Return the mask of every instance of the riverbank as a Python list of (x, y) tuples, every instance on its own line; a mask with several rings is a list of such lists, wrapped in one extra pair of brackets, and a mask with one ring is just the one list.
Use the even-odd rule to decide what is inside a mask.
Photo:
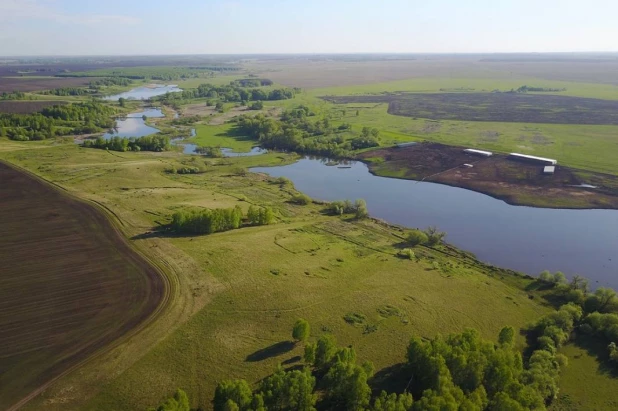
[[(382, 148), (361, 153), (357, 157), (367, 164), (371, 173), (380, 176), (438, 183), (467, 189), (485, 194), (504, 201), (508, 204), (545, 208), (568, 209), (618, 209), (618, 177), (606, 174), (587, 172), (557, 165), (554, 175), (543, 174), (543, 165), (510, 160), (504, 155), (495, 153), (490, 158), (464, 153), (465, 147), (449, 146), (437, 143), (420, 143), (407, 147)], [(586, 187), (581, 185), (590, 185), (596, 188)]]
[[(93, 199), (114, 211), (133, 244), (178, 274), (174, 305), (147, 331), (160, 333), (154, 343), (147, 333), (131, 341), (130, 359), (125, 354), (127, 345), (59, 380), (31, 403), (29, 407), (96, 409), (144, 409), (160, 402), (160, 398), (180, 386), (188, 391), (193, 405), (208, 409), (217, 381), (241, 376), (255, 382), (272, 373), (278, 363), (296, 364), (302, 347), (272, 352), (266, 349), (289, 339), (289, 327), (299, 315), (316, 325), (315, 334), (332, 333), (344, 344), (353, 344), (380, 369), (397, 364), (411, 334), (427, 336), (458, 331), (464, 326), (476, 327), (484, 335), (493, 336), (505, 323), (520, 327), (548, 311), (539, 297), (531, 299), (526, 287), (533, 280), (477, 262), (472, 256), (447, 247), (417, 249), (413, 260), (398, 257), (405, 235), (402, 229), (370, 220), (357, 221), (323, 214), (323, 204), (300, 206), (289, 202), (298, 192), (285, 180), (238, 171), (260, 165), (288, 164), (297, 157), (281, 153), (222, 159), (206, 159), (174, 153), (109, 153), (103, 150), (87, 150), (71, 145), (47, 146), (45, 142), (32, 142), (26, 147), (42, 146), (37, 150), (2, 152), (2, 157), (33, 171), (83, 197)], [(167, 223), (172, 212), (180, 207), (226, 208), (238, 205), (246, 212), (249, 205), (271, 207), (277, 215), (277, 225), (251, 227), (210, 235), (186, 237), (166, 235), (156, 229)], [(167, 174), (165, 168), (180, 168), (185, 164), (201, 164), (205, 171), (194, 175)], [(348, 325), (343, 318), (350, 313), (360, 313), (365, 319), (361, 326)], [(386, 306), (399, 313), (395, 316), (381, 316)], [(383, 350), (385, 343), (394, 349)]]

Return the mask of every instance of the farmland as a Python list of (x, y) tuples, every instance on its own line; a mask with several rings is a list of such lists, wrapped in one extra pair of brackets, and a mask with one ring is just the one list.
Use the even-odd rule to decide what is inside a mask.
[(122, 239), (103, 214), (93, 206), (71, 198), (57, 189), (0, 162), (0, 178), (2, 182), (0, 220), (4, 232), (0, 241), (0, 260), (4, 265), (0, 279), (1, 300), (0, 307), (0, 344), (2, 371), (0, 377), (0, 401), (5, 407), (17, 402), (144, 323), (160, 305), (167, 291), (161, 275)]
[[(289, 181), (247, 172), (250, 167), (290, 164), (300, 158), (296, 153), (272, 152), (254, 157), (220, 158), (185, 156), (177, 152), (118, 152), (81, 148), (60, 138), (22, 142), (0, 139), (0, 157), (61, 187), (75, 197), (97, 204), (97, 210), (22, 174), (10, 178), (20, 182), (0, 196), (25, 197), (17, 203), (3, 200), (2, 227), (9, 227), (6, 245), (0, 239), (0, 261), (21, 261), (2, 272), (0, 290), (6, 290), (0, 330), (17, 330), (17, 334), (1, 335), (0, 341), (24, 341), (12, 360), (2, 359), (0, 401), (24, 395), (93, 352), (101, 352), (75, 371), (63, 375), (23, 409), (145, 409), (165, 401), (178, 387), (188, 392), (192, 408), (210, 409), (216, 384), (224, 379), (245, 378), (254, 386), (282, 364), (287, 370), (302, 365), (303, 346), (290, 341), (290, 326), (301, 316), (312, 324), (312, 340), (332, 333), (343, 346), (354, 346), (361, 360), (372, 360), (381, 378), (369, 382), (372, 388), (404, 389), (394, 372), (401, 366), (410, 336), (428, 338), (473, 327), (492, 341), (505, 324), (521, 329), (554, 308), (533, 279), (483, 263), (448, 245), (414, 247), (413, 258), (402, 258), (407, 230), (375, 220), (329, 215), (322, 203), (297, 204), (292, 200), (299, 194)], [(555, 72), (556, 62), (481, 61), (479, 56), (385, 59), (381, 57), (292, 57), (280, 60), (266, 58), (245, 63), (240, 74), (191, 77), (192, 69), (177, 70), (171, 62), (152, 67), (138, 59), (133, 63), (74, 68), (74, 75), (171, 76), (185, 89), (208, 83), (222, 85), (251, 75), (305, 90), (289, 100), (264, 102), (264, 110), (245, 111), (245, 103), (226, 101), (223, 113), (206, 106), (206, 99), (187, 99), (178, 104), (181, 117), (202, 116), (197, 122), (172, 128), (172, 116), (147, 120), (171, 135), (196, 130), (193, 144), (247, 151), (258, 142), (239, 133), (229, 121), (239, 115), (261, 113), (278, 120), (283, 110), (307, 105), (309, 123), (329, 121), (331, 131), (346, 123), (351, 127), (338, 134), (344, 140), (358, 137), (365, 126), (379, 130), (379, 148), (355, 150), (352, 154), (368, 163), (373, 172), (386, 176), (438, 182), (484, 192), (514, 204), (569, 208), (616, 208), (617, 180), (615, 106), (618, 96), (610, 71), (596, 65), (599, 76), (578, 76), (573, 69)], [(609, 408), (616, 404), (617, 380), (607, 373), (591, 351), (571, 343), (562, 349), (573, 366), (564, 370), (556, 409)], [(237, 205), (246, 214), (250, 206), (273, 208), (277, 224), (248, 227), (204, 236), (185, 236), (168, 230), (172, 213), (185, 209), (233, 208)], [(461, 153), (465, 146), (505, 153), (513, 151), (558, 158), (560, 166), (552, 180), (540, 174), (540, 166), (508, 162), (502, 155), (480, 160)], [(157, 307), (160, 298), (170, 298), (162, 311), (133, 338), (123, 336)], [(562, 91), (521, 94), (507, 93), (525, 84)], [(157, 272), (132, 250), (157, 264), (170, 288), (164, 297)], [(401, 141), (427, 141), (410, 149), (395, 149), (390, 146)], [(41, 301), (46, 325), (39, 330), (34, 308)], [(569, 187), (581, 182), (600, 186), (598, 191)], [(68, 350), (75, 353), (70, 362), (53, 366)], [(40, 356), (34, 355), (48, 337), (54, 341)], [(25, 200), (37, 182), (37, 204)], [(601, 398), (588, 399), (585, 391), (593, 386)], [(9, 286), (32, 290), (30, 294), (3, 286), (6, 271)], [(523, 349), (526, 342), (523, 335), (516, 335), (516, 348)], [(38, 289), (43, 272), (50, 287)], [(131, 102), (122, 111), (137, 110), (139, 102)], [(181, 169), (199, 170), (193, 174), (176, 174)], [(28, 365), (29, 373), (18, 371), (20, 364)], [(10, 170), (1, 169), (3, 185)], [(461, 169), (463, 163), (473, 163), (475, 168)], [(103, 216), (112, 216), (116, 229)]]
[[(73, 387), (69, 398), (78, 409), (142, 409), (158, 402), (180, 385), (189, 392), (194, 406), (208, 407), (217, 381), (236, 376), (258, 380), (270, 374), (279, 362), (287, 361), (294, 366), (300, 348), (288, 350), (267, 349), (289, 339), (289, 326), (300, 315), (315, 325), (316, 333), (333, 332), (343, 344), (353, 344), (380, 369), (399, 362), (410, 334), (430, 337), (440, 332), (459, 331), (468, 325), (479, 329), (483, 335), (492, 336), (506, 323), (519, 327), (549, 310), (522, 289), (530, 280), (480, 265), (465, 255), (445, 248), (447, 255), (427, 249), (419, 251), (420, 263), (396, 258), (402, 231), (368, 221), (353, 222), (320, 214), (321, 205), (299, 206), (287, 202), (296, 191), (262, 175), (234, 175), (235, 168), (289, 162), (295, 158), (276, 153), (263, 156), (213, 160), (187, 159), (175, 153), (123, 153), (118, 156), (68, 145), (59, 147), (37, 142), (37, 150), (3, 152), (2, 157), (33, 170), (44, 164), (37, 172), (75, 192), (109, 206), (123, 220), (127, 234), (135, 238), (135, 245), (166, 260), (170, 267), (183, 264), (179, 279), (186, 305), (195, 307), (173, 324), (158, 323), (157, 331), (166, 335), (146, 354), (122, 364), (114, 362), (116, 378), (94, 372), (117, 353), (113, 352), (85, 367), (81, 373), (60, 381), (29, 405), (52, 407), (67, 396), (66, 387)], [(238, 204), (269, 205), (275, 209), (280, 223), (270, 226), (247, 228), (201, 237), (171, 237), (156, 234), (156, 227), (166, 223), (169, 213), (181, 206), (228, 207)], [(205, 174), (186, 176), (164, 174), (165, 167), (196, 164), (207, 161)], [(371, 333), (345, 323), (343, 317), (352, 311), (363, 314)], [(403, 317), (381, 317), (378, 310), (385, 305), (397, 307)], [(392, 350), (381, 349), (388, 340)]]
[(388, 113), (401, 116), (424, 118), (434, 120), (481, 121), (531, 123), (618, 125), (618, 102), (609, 100), (569, 97), (550, 95), (506, 93), (497, 92), (495, 93), (437, 93), (427, 94), (407, 93), (378, 96), (346, 96), (326, 98), (332, 102), (338, 104), (367, 103), (388, 103)]
[(47, 107), (55, 105), (64, 105), (68, 103), (64, 101), (51, 100), (53, 101), (0, 101), (0, 113), (23, 114), (29, 114), (38, 112)]

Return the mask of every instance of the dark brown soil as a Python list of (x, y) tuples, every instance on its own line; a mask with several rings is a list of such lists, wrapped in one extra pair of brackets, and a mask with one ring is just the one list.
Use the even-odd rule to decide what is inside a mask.
[(167, 291), (164, 276), (133, 250), (104, 214), (89, 204), (74, 199), (52, 186), (4, 164), (0, 163), (0, 344), (0, 403), (3, 408), (10, 408), (55, 378), (83, 361), (140, 325), (159, 307)]
[(329, 101), (342, 104), (355, 103), (389, 103), (388, 113), (396, 115), (439, 120), (508, 122), (566, 124), (585, 124), (618, 125), (618, 101), (553, 95), (498, 93), (392, 93), (379, 95), (359, 96), (323, 97)]
[(68, 103), (64, 101), (0, 101), (0, 113), (22, 114), (26, 114), (38, 112), (47, 107), (55, 105), (64, 105)]
[[(448, 146), (436, 143), (421, 143), (411, 147), (401, 148), (386, 148), (365, 152), (359, 155), (359, 159), (369, 159), (369, 168), (374, 174), (440, 183), (465, 188), (490, 195), (504, 200), (510, 204), (560, 208), (607, 208), (618, 209), (618, 177), (599, 173), (583, 172), (558, 165), (555, 174), (546, 176), (543, 172), (544, 165), (513, 160), (504, 155), (496, 154), (487, 158), (463, 152), (464, 147)], [(582, 184), (598, 185), (596, 189), (573, 187)], [(472, 168), (465, 167), (464, 164), (472, 164)], [(374, 160), (382, 157), (383, 162)]]

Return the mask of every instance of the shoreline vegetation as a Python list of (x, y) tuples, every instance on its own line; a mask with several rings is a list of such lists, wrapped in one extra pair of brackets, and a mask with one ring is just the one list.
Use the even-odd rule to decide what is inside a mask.
[[(571, 137), (572, 124), (526, 125), (527, 102), (541, 102), (547, 121), (561, 123), (560, 104), (581, 101), (590, 106), (569, 108), (580, 119), (596, 106), (604, 109), (592, 122), (615, 123), (610, 109), (618, 97), (589, 84), (545, 79), (427, 79), (375, 84), (303, 90), (285, 76), (310, 66), (268, 70), (251, 63), (206, 62), (182, 67), (73, 68), (56, 74), (67, 84), (44, 90), (16, 89), (1, 96), (4, 103), (26, 105), (10, 108), (17, 114), (0, 114), (0, 159), (95, 206), (98, 220), (104, 218), (129, 249), (161, 275), (165, 295), (152, 316), (112, 341), (75, 371), (33, 390), (24, 400), (25, 409), (144, 409), (161, 404), (156, 410), (213, 409), (217, 410), (316, 409), (420, 410), (443, 407), (477, 409), (561, 409), (609, 408), (618, 403), (618, 295), (607, 287), (591, 290), (585, 278), (544, 271), (538, 278), (481, 262), (475, 256), (444, 242), (445, 234), (435, 227), (405, 228), (370, 217), (363, 200), (319, 202), (298, 191), (289, 180), (247, 171), (251, 168), (289, 164), (303, 154), (365, 162), (372, 174), (455, 186), (486, 194), (512, 204), (552, 208), (618, 208), (618, 171), (607, 160), (616, 126), (587, 124)], [(161, 104), (166, 116), (150, 121), (163, 133), (142, 137), (87, 140), (82, 148), (62, 136), (70, 134), (97, 135), (120, 114), (133, 112), (142, 104)], [(184, 90), (142, 101), (89, 101), (92, 94), (150, 85), (155, 81), (173, 82)], [(76, 252), (85, 240), (69, 244), (64, 237), (53, 242), (73, 247), (52, 256), (25, 249), (41, 265), (33, 275), (51, 275), (50, 258), (91, 256), (94, 249)], [(560, 160), (554, 176), (544, 176), (540, 165), (513, 162), (500, 153), (510, 149)], [(484, 124), (469, 117), (484, 103), (510, 100), (517, 107), (508, 119), (493, 110)], [(197, 142), (207, 156), (183, 155), (169, 140), (196, 130), (185, 142)], [(266, 155), (220, 158), (218, 145), (246, 151), (257, 144), (270, 150)], [(440, 121), (429, 120), (418, 112), (423, 103), (450, 110)], [(461, 152), (469, 146), (498, 153), (490, 159), (470, 158)], [(67, 211), (48, 209), (38, 216), (54, 223)], [(592, 400), (581, 387), (593, 385), (608, 388)], [(581, 382), (569, 363), (586, 368), (586, 382)], [(576, 136), (593, 136), (580, 151)], [(474, 104), (452, 114), (453, 102)], [(119, 262), (115, 272), (125, 274), (132, 264)], [(67, 226), (45, 230), (51, 239)], [(133, 296), (139, 287), (126, 286), (121, 291)], [(413, 147), (393, 148), (398, 143), (416, 141)], [(350, 74), (350, 70), (333, 70), (327, 75)], [(74, 283), (57, 284), (59, 290), (71, 289)], [(90, 286), (103, 287), (108, 283), (89, 281)], [(414, 60), (387, 64), (422, 64)], [(326, 94), (340, 105), (321, 100)], [(27, 280), (28, 276), (14, 276), (16, 282)], [(122, 295), (116, 303), (132, 301)], [(491, 123), (496, 120), (522, 123)]]

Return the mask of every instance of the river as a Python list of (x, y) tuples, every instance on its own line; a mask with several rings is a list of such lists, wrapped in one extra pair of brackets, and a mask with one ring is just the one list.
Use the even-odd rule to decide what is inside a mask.
[(114, 95), (104, 97), (104, 100), (118, 101), (121, 98), (137, 100), (146, 100), (153, 97), (165, 94), (169, 92), (179, 92), (183, 90), (174, 85), (154, 85), (139, 87), (135, 88), (129, 91)]
[(435, 226), (448, 233), (446, 241), (460, 248), (474, 253), (482, 261), (537, 276), (542, 270), (561, 271), (569, 276), (579, 274), (591, 279), (591, 287), (608, 286), (618, 289), (618, 210), (581, 210), (547, 209), (508, 205), (503, 201), (472, 191), (438, 184), (381, 177), (370, 174), (366, 165), (360, 162), (349, 163), (350, 168), (327, 166), (324, 161), (305, 158), (292, 165), (254, 168), (250, 171), (267, 173), (275, 177), (284, 176), (293, 181), (297, 189), (314, 198), (327, 201), (364, 198), (371, 215), (399, 225), (422, 228)]

